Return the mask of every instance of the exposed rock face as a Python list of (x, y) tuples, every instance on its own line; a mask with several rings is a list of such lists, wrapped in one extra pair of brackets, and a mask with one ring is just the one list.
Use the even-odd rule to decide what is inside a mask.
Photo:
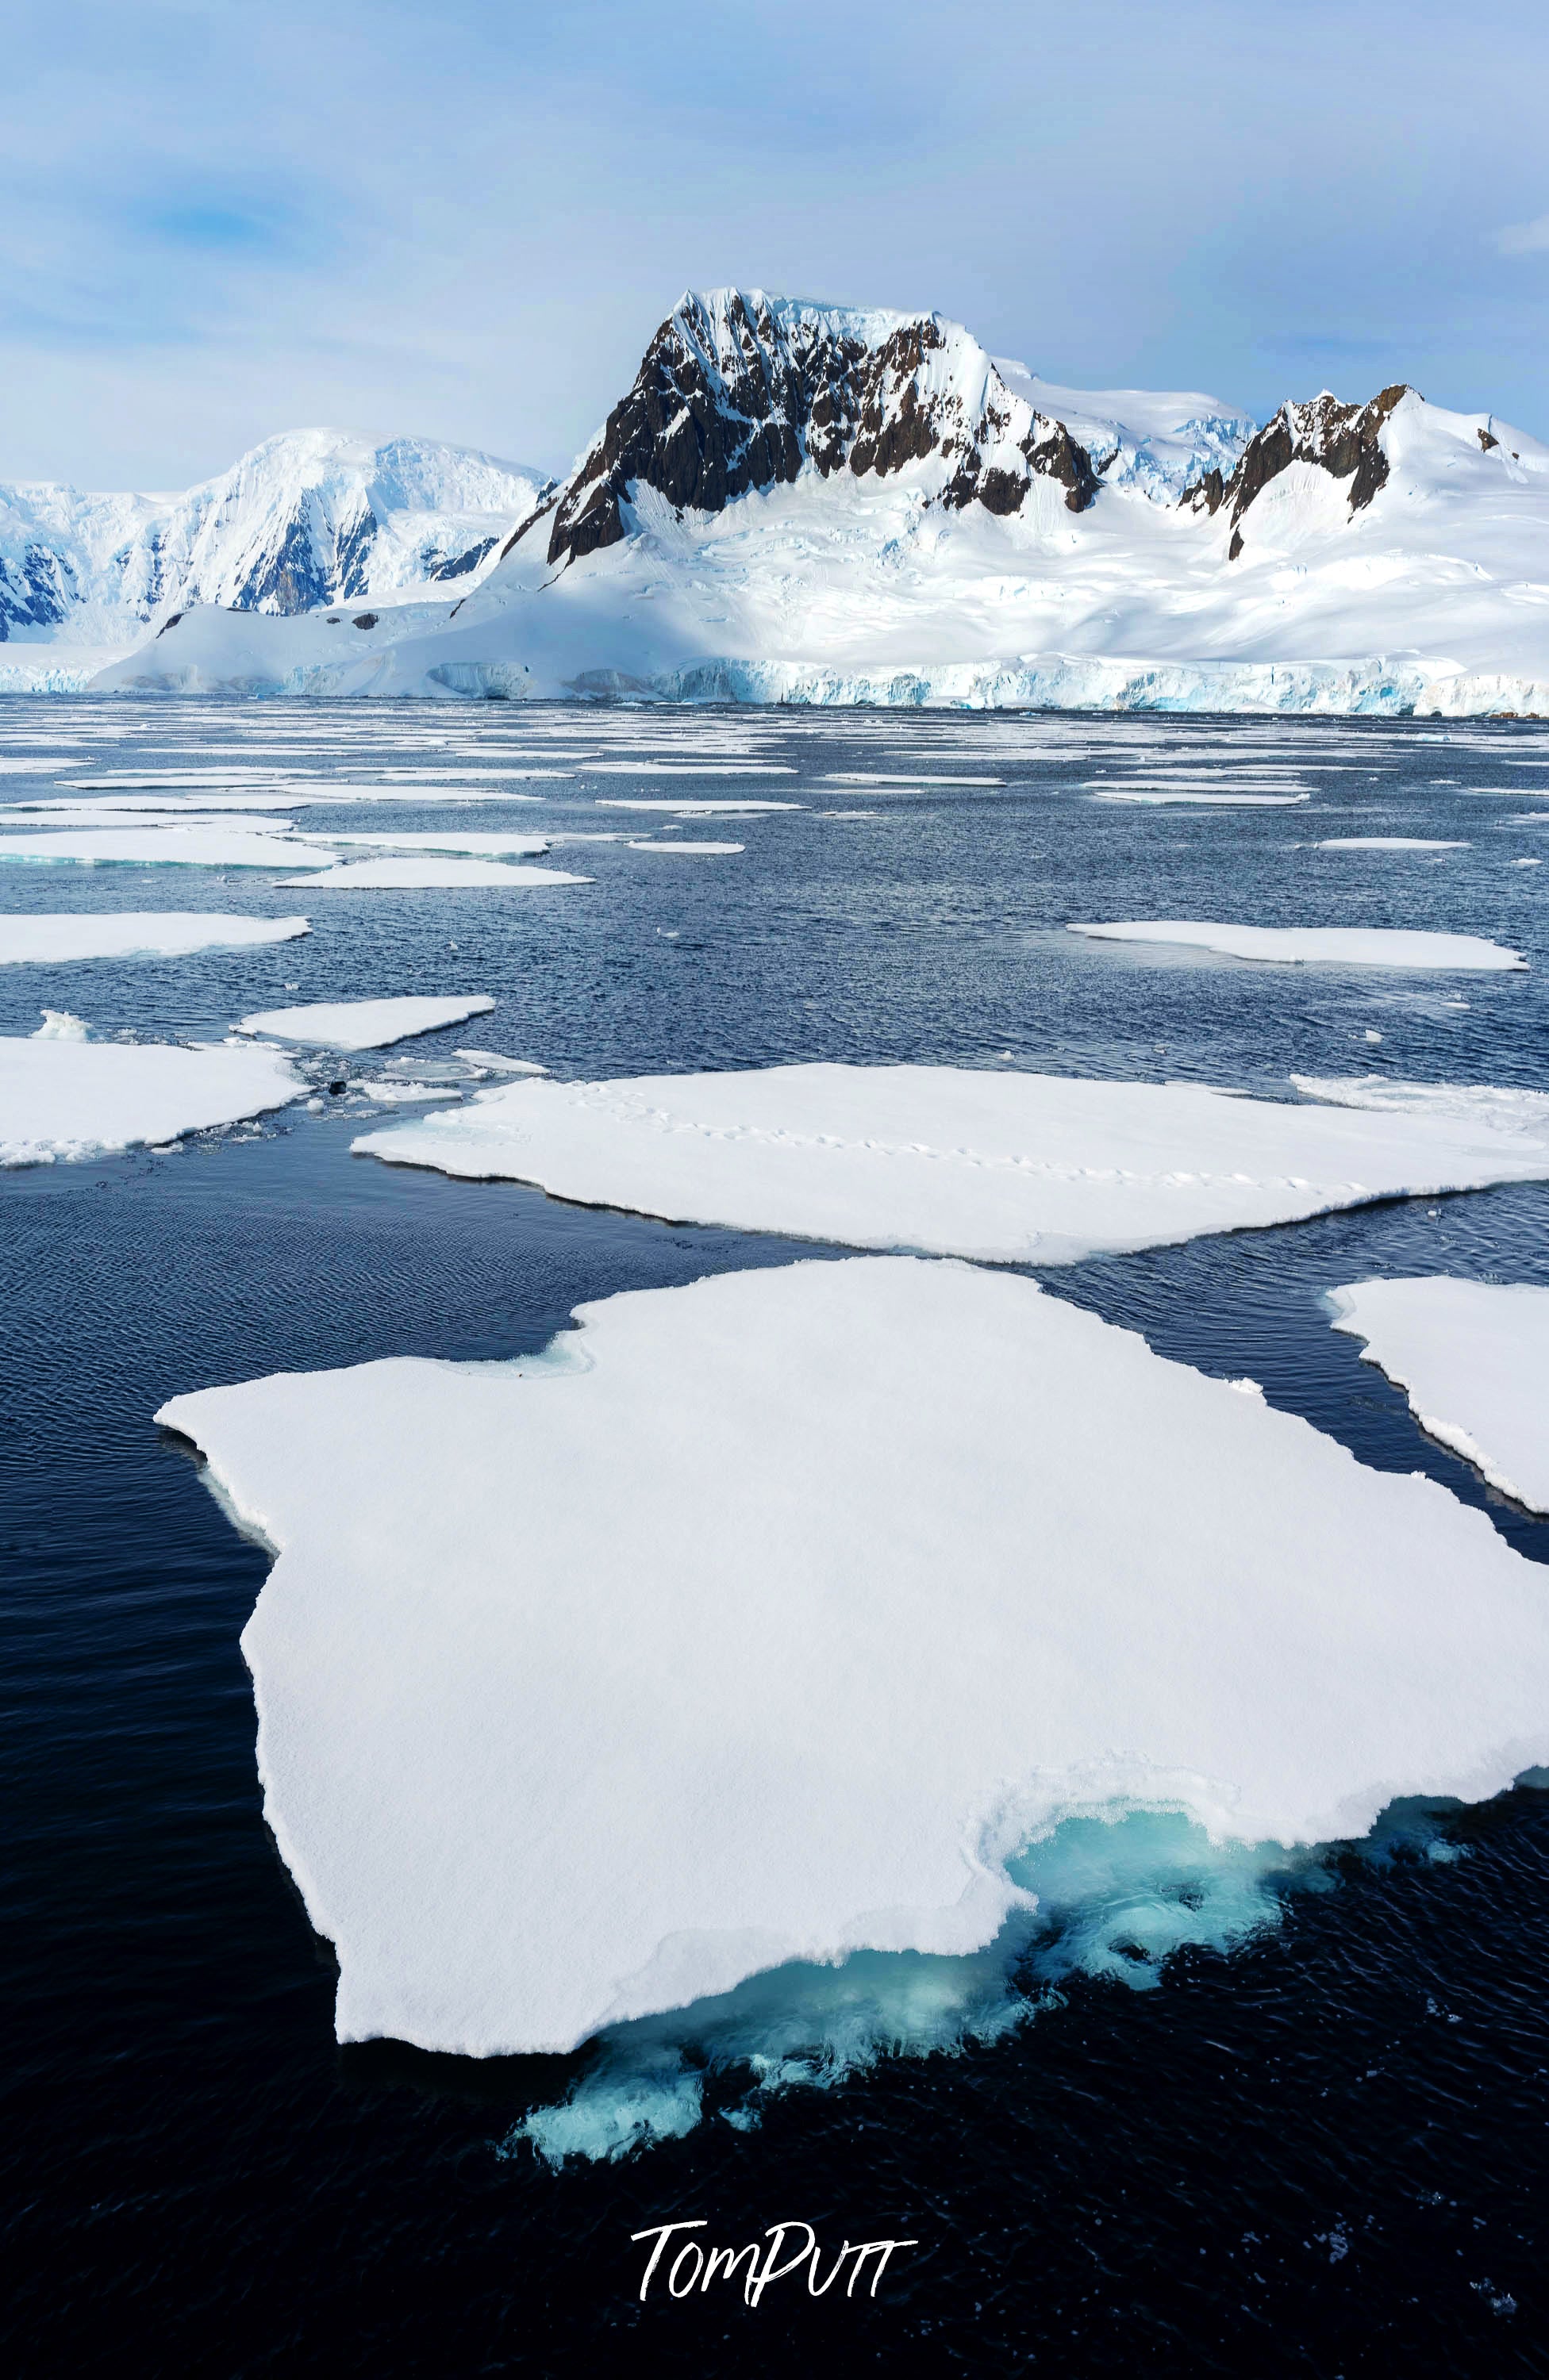
[(1406, 384), (1395, 384), (1360, 407), (1341, 403), (1326, 391), (1307, 403), (1288, 402), (1250, 442), (1228, 480), (1214, 470), (1186, 491), (1181, 502), (1213, 516), (1225, 507), (1234, 531), (1227, 558), (1236, 560), (1244, 544), (1238, 526), (1246, 511), (1265, 487), (1296, 461), (1315, 464), (1336, 479), (1350, 480), (1349, 504), (1352, 514), (1367, 505), (1387, 480), (1389, 466), (1379, 434), (1399, 401), (1410, 392)]
[[(547, 548), (550, 564), (566, 563), (622, 540), (630, 486), (648, 486), (678, 509), (714, 513), (751, 491), (791, 482), (808, 464), (825, 478), (839, 470), (884, 476), (935, 455), (947, 466), (938, 500), (955, 507), (978, 501), (1000, 515), (1018, 510), (1035, 474), (1056, 480), (1076, 512), (1090, 504), (1100, 484), (1086, 450), (1063, 428), (1011, 394), (977, 342), (935, 314), (909, 317), (801, 304), (734, 290), (686, 297), (654, 335), (630, 392), (613, 411), (554, 510)], [(514, 534), (513, 544), (546, 516), (545, 505)]]
[(29, 543), (20, 554), (9, 560), (0, 555), (0, 642), (6, 639), (12, 626), (50, 626), (63, 622), (76, 595), (68, 559), (38, 543)]

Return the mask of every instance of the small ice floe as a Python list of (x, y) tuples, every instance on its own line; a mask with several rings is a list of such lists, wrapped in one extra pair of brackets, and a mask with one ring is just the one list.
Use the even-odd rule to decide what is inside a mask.
[(310, 1003), (252, 1014), (238, 1021), (236, 1032), (346, 1050), (372, 1049), (457, 1024), (471, 1016), (494, 1011), (497, 1002), (488, 995), (445, 997), (403, 996), (345, 1002)]
[(1370, 928), (1278, 929), (1198, 921), (1150, 920), (1069, 924), (1066, 930), (1095, 940), (1194, 947), (1250, 961), (1450, 970), (1514, 971), (1525, 969), (1529, 963), (1521, 953), (1480, 937), (1434, 931)]
[(94, 1043), (72, 1038), (0, 1038), (0, 1165), (14, 1166), (88, 1158), (134, 1146), (166, 1142), (190, 1131), (226, 1125), (285, 1105), (308, 1088), (281, 1054), (274, 1050), (228, 1047), (191, 1050), (160, 1044)]
[(1471, 848), (1465, 841), (1393, 836), (1322, 838), (1314, 847), (1324, 850), (1355, 851), (1443, 851)]
[(211, 868), (294, 868), (311, 861), (320, 869), (328, 867), (332, 853), (306, 844), (295, 836), (268, 831), (259, 833), (228, 827), (193, 827), (179, 822), (118, 830), (82, 829), (26, 835), (0, 834), (0, 863), (72, 863), (89, 865), (193, 866)]
[(296, 917), (270, 920), (220, 913), (169, 912), (53, 913), (0, 916), (0, 964), (54, 964), (97, 958), (175, 956), (210, 949), (239, 949), (287, 941), (310, 932), (309, 920)]
[(499, 890), (538, 889), (589, 883), (592, 879), (557, 869), (492, 860), (426, 856), (421, 857), (386, 857), (342, 863), (306, 877), (280, 879), (281, 888), (386, 890), (477, 887)]
[(619, 774), (661, 777), (691, 777), (765, 776), (798, 773), (792, 765), (736, 760), (732, 761), (681, 762), (650, 759), (622, 759), (588, 762), (585, 774)]
[(672, 843), (631, 840), (627, 847), (634, 851), (685, 856), (730, 856), (743, 853), (747, 847), (739, 843), (684, 840)]
[(499, 1053), (476, 1049), (461, 1048), (456, 1052), (457, 1056), (473, 1064), (492, 1071), (531, 1075), (543, 1075), (548, 1073), (548, 1067), (535, 1062), (517, 1059)]
[(1329, 1293), (1337, 1329), (1365, 1341), (1364, 1356), (1407, 1393), (1412, 1410), (1424, 1431), (1474, 1465), (1488, 1482), (1531, 1511), (1549, 1513), (1549, 1288), (1437, 1277), (1372, 1280), (1339, 1287)]
[(90, 1029), (85, 1021), (68, 1012), (45, 1009), (41, 1012), (44, 1020), (30, 1038), (37, 1040), (49, 1040), (84, 1042), (90, 1038)]
[(536, 856), (549, 849), (549, 837), (494, 832), (412, 832), (397, 834), (385, 832), (327, 832), (324, 840), (334, 844), (352, 846), (362, 845), (402, 850), (416, 850), (477, 856)]
[(593, 806), (645, 813), (664, 813), (681, 818), (738, 817), (795, 811), (803, 806), (792, 803), (726, 800), (699, 800), (612, 799), (599, 798)]
[(1090, 797), (1098, 802), (1148, 806), (1184, 804), (1191, 806), (1245, 806), (1274, 807), (1295, 806), (1311, 798), (1307, 791), (1224, 791), (1178, 787), (1139, 788), (1126, 785), (1103, 783)]
[(928, 791), (936, 788), (968, 787), (994, 788), (1005, 784), (1001, 776), (973, 775), (945, 775), (933, 772), (895, 773), (860, 771), (824, 773), (820, 782), (835, 784), (890, 785)]
[[(256, 1684), (266, 1817), (339, 1970), (335, 2032), (473, 2055), (568, 2051), (595, 2033), (725, 1994), (774, 1968), (910, 1953), (945, 1963), (972, 1957), (1063, 1888), (1022, 1856), (1072, 1820), (1180, 1813), (1216, 1846), (1309, 1845), (1363, 1834), (1396, 1796), (1490, 1796), (1549, 1752), (1549, 1608), (1541, 1575), (1477, 1512), (1426, 1478), (1370, 1470), (1303, 1421), (1179, 1364), (1025, 1279), (901, 1257), (800, 1263), (606, 1298), (538, 1357), (492, 1365), (401, 1358), (178, 1395), (156, 1417), (203, 1451), (225, 1505), (276, 1552), (241, 1645)], [(1069, 1858), (1105, 1876), (1100, 1839)], [(811, 1976), (815, 2022), (833, 1967)]]
[(1393, 1085), (1377, 1076), (1330, 1084), (1295, 1081), (1319, 1105), (1266, 1101), (1195, 1084), (1091, 1081), (983, 1068), (811, 1065), (584, 1083), (537, 1081), (489, 1089), (470, 1107), (365, 1135), (354, 1146), (385, 1160), (472, 1177), (523, 1179), (573, 1202), (875, 1248), (918, 1249), (1003, 1261), (1073, 1262), (1091, 1254), (1178, 1243), (1201, 1233), (1294, 1220), (1388, 1196), (1549, 1177), (1549, 1095)]

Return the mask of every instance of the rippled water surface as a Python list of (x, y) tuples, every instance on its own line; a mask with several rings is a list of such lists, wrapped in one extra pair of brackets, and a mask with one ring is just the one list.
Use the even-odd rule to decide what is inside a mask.
[[(596, 2072), (596, 2056), (481, 2063), (333, 2043), (333, 1973), (262, 1823), (240, 1631), (266, 1570), (149, 1417), (178, 1390), (398, 1353), (491, 1358), (540, 1347), (582, 1299), (791, 1258), (788, 1243), (564, 1207), (519, 1185), (463, 1184), (349, 1157), (363, 1094), (182, 1149), (0, 1174), (6, 1869), (7, 2366), (19, 2371), (584, 2373), (628, 2362), (787, 2372), (825, 2353), (907, 2372), (1493, 2373), (1545, 2370), (1543, 2204), (1549, 2183), (1549, 1795), (1525, 1787), (1482, 1809), (1435, 1815), (1278, 1885), (1235, 1949), (1201, 1937), (1159, 1964), (1129, 1876), (1080, 1900), (1081, 1845), (1066, 1846), (1069, 1959), (1028, 1969), (1023, 2020), (936, 2053), (814, 2068), (741, 2126), (730, 2081), (709, 2070), (695, 2128), (616, 2160), (543, 2163), (517, 2129)], [(513, 707), (40, 703), (0, 704), (0, 754), (58, 754), (52, 772), (0, 775), (0, 804), (138, 767), (265, 763), (365, 783), (390, 767), (565, 765), (573, 776), (508, 783), (538, 802), (293, 811), (301, 825), (662, 834), (661, 814), (599, 811), (597, 799), (737, 795), (800, 803), (799, 810), (684, 830), (747, 846), (722, 858), (557, 843), (552, 860), (594, 881), (546, 892), (281, 892), (268, 872), (0, 865), (0, 909), (195, 907), (312, 917), (303, 941), (182, 960), (0, 969), (0, 1033), (30, 1032), (44, 1005), (84, 1014), (98, 1033), (200, 1037), (285, 1000), (482, 990), (498, 1011), (411, 1049), (436, 1057), (471, 1041), (576, 1076), (819, 1057), (1017, 1066), (1281, 1089), (1292, 1071), (1549, 1087), (1543, 897), (1549, 735), (1531, 727), (517, 710)], [(1549, 1185), (1365, 1210), (1050, 1272), (1047, 1284), (1209, 1371), (1247, 1375), (1377, 1466), (1428, 1471), (1541, 1561), (1549, 1535), (1430, 1440), (1320, 1304), (1327, 1286), (1386, 1269), (1549, 1282)], [(1081, 943), (1067, 920), (1152, 917), (1435, 927), (1489, 935), (1530, 953), (1529, 974), (1447, 977), (1262, 966)], [(800, 2216), (824, 2240), (914, 2237), (876, 2297), (637, 2302), (642, 2226), (701, 2216), (729, 2244)], [(1104, 780), (1295, 768), (1311, 799), (1273, 808), (1146, 808), (1092, 801)], [(1323, 837), (1372, 833), (1461, 842), (1437, 855), (1318, 850)], [(689, 781), (628, 769), (740, 760), (792, 773)]]

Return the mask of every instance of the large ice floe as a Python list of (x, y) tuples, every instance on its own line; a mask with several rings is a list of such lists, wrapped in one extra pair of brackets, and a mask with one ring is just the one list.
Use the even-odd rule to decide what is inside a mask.
[(302, 1004), (252, 1014), (238, 1021), (236, 1031), (345, 1050), (373, 1049), (434, 1031), (495, 1009), (496, 1000), (486, 995), (448, 997), (408, 996)]
[(1439, 1277), (1369, 1280), (1332, 1291), (1336, 1328), (1366, 1342), (1365, 1357), (1404, 1390), (1423, 1430), (1473, 1464), (1492, 1485), (1531, 1510), (1549, 1512), (1549, 1288)]
[(904, 1257), (800, 1263), (599, 1302), (537, 1359), (485, 1365), (398, 1359), (179, 1395), (157, 1417), (201, 1448), (227, 1508), (277, 1556), (241, 1642), (255, 1681), (266, 1815), (313, 1921), (339, 1952), (336, 2032), (475, 2054), (570, 2048), (602, 2028), (685, 2007), (789, 1961), (835, 1961), (859, 1951), (970, 1957), (1034, 1904), (1007, 1864), (1067, 1819), (1131, 1811), (1181, 1813), (1218, 1843), (1299, 1846), (1361, 1835), (1397, 1795), (1486, 1797), (1549, 1754), (1549, 1601), (1542, 1577), (1477, 1513), (1423, 1477), (1374, 1473), (1305, 1423), (1180, 1365), (1023, 1279)]
[(93, 1043), (69, 1036), (0, 1038), (0, 1165), (10, 1167), (88, 1158), (140, 1145), (168, 1142), (189, 1131), (225, 1125), (285, 1106), (307, 1087), (278, 1052), (257, 1049), (221, 1047), (192, 1049), (159, 1044)]
[(0, 916), (0, 964), (53, 964), (99, 958), (183, 955), (213, 949), (243, 949), (291, 940), (310, 932), (309, 920), (301, 916), (270, 919), (226, 914), (171, 911), (167, 912), (47, 913)]
[(1115, 1082), (931, 1066), (864, 1067), (817, 1063), (738, 1072), (582, 1083), (529, 1082), (479, 1091), (467, 1105), (361, 1136), (356, 1150), (460, 1176), (526, 1180), (570, 1201), (878, 1249), (914, 1249), (994, 1260), (1051, 1263), (1179, 1242), (1202, 1233), (1278, 1223), (1387, 1197), (1549, 1177), (1549, 1099), (1520, 1093), (1372, 1081), (1298, 1083), (1317, 1105), (1264, 1100), (1199, 1085)]
[(1478, 971), (1521, 971), (1529, 965), (1523, 954), (1482, 937), (1437, 931), (1373, 928), (1269, 928), (1171, 919), (1104, 923), (1071, 923), (1067, 930), (1094, 940), (1192, 947), (1257, 962)]

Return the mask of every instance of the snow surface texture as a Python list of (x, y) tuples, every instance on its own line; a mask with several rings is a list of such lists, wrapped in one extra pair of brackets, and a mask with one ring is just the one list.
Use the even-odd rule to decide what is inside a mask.
[(689, 2004), (790, 1960), (831, 1961), (860, 1949), (965, 1955), (1031, 1899), (1006, 1872), (1018, 1849), (1080, 1810), (1183, 1809), (1221, 1840), (1296, 1844), (1360, 1835), (1396, 1794), (1490, 1795), (1549, 1753), (1549, 1611), (1539, 1575), (1476, 1513), (1425, 1479), (1371, 1472), (1328, 1438), (1022, 1281), (906, 1258), (803, 1264), (616, 1297), (579, 1310), (584, 1331), (531, 1362), (481, 1366), (400, 1359), (180, 1395), (156, 1416), (202, 1449), (228, 1507), (278, 1555), (241, 1642), (255, 1681), (266, 1816), (315, 1924), (338, 1950), (337, 2034), (470, 2054), (569, 2049), (604, 2025)]
[(1529, 964), (1522, 954), (1482, 938), (1440, 932), (1390, 929), (1268, 929), (1227, 924), (1169, 920), (1069, 924), (1067, 931), (1098, 940), (1196, 947), (1250, 961), (1468, 971), (1520, 971)]
[(350, 626), (367, 601), (433, 594), (454, 601), (489, 570), (512, 530), (541, 499), (542, 476), (476, 452), (410, 438), (378, 446), (347, 433), (319, 429), (270, 438), (217, 479), (175, 495), (91, 494), (47, 483), (0, 485), (0, 642), (6, 643), (6, 677), (18, 691), (30, 674), (41, 691), (75, 660), (100, 668), (106, 648), (128, 649), (191, 605), (289, 614), (329, 603), (351, 606)]
[(1534, 1512), (1549, 1512), (1549, 1288), (1492, 1283), (1442, 1277), (1372, 1280), (1332, 1291), (1336, 1329), (1366, 1341), (1365, 1357), (1405, 1391), (1422, 1429), (1472, 1463), (1493, 1486)]
[(588, 883), (592, 879), (553, 868), (476, 858), (405, 856), (360, 860), (340, 864), (303, 877), (280, 879), (281, 888), (363, 889), (416, 889), (477, 887), (491, 889), (536, 889)]
[(0, 964), (65, 963), (95, 958), (177, 956), (212, 949), (244, 949), (294, 939), (310, 931), (309, 920), (299, 916), (271, 920), (220, 914), (170, 911), (96, 914), (66, 913), (0, 916)]
[[(910, 317), (715, 292), (685, 298), (658, 333), (641, 372), (666, 371), (654, 440), (640, 444), (639, 382), (545, 513), (460, 603), (397, 602), (361, 635), (335, 614), (278, 620), (198, 608), (93, 683), (106, 689), (458, 697), (653, 696), (668, 700), (1446, 713), (1549, 713), (1543, 555), (1549, 525), (1549, 449), (1491, 416), (1453, 413), (1408, 391), (1391, 407), (1371, 407), (1360, 503), (1329, 446), (1297, 431), (1307, 455), (1271, 474), (1244, 507), (1214, 502), (1203, 481), (1232, 473), (1251, 425), (1214, 398), (1069, 391), (994, 361), (968, 331), (935, 315)], [(820, 432), (792, 392), (812, 389), (811, 358), (859, 343), (832, 394), (864, 386), (874, 411)], [(695, 435), (727, 448), (721, 491), (691, 461)]]
[(410, 996), (349, 1002), (309, 1003), (253, 1014), (239, 1020), (236, 1031), (345, 1050), (374, 1049), (439, 1029), (494, 1010), (497, 1002), (489, 996), (443, 998)]
[(164, 1045), (93, 1044), (72, 1038), (0, 1038), (0, 1165), (12, 1166), (82, 1159), (146, 1143), (165, 1143), (190, 1131), (224, 1125), (281, 1107), (307, 1087), (276, 1051), (223, 1047), (191, 1050)]
[(879, 1249), (918, 1249), (991, 1260), (1053, 1262), (1180, 1242), (1202, 1233), (1288, 1221), (1384, 1197), (1549, 1177), (1549, 1097), (1361, 1084), (1303, 1086), (1320, 1100), (1331, 1089), (1342, 1109), (1393, 1105), (1392, 1116), (1259, 1100), (1196, 1085), (1111, 1082), (940, 1067), (811, 1065), (585, 1084), (533, 1081), (479, 1091), (467, 1105), (361, 1136), (356, 1149), (468, 1177), (523, 1179), (574, 1202)]

